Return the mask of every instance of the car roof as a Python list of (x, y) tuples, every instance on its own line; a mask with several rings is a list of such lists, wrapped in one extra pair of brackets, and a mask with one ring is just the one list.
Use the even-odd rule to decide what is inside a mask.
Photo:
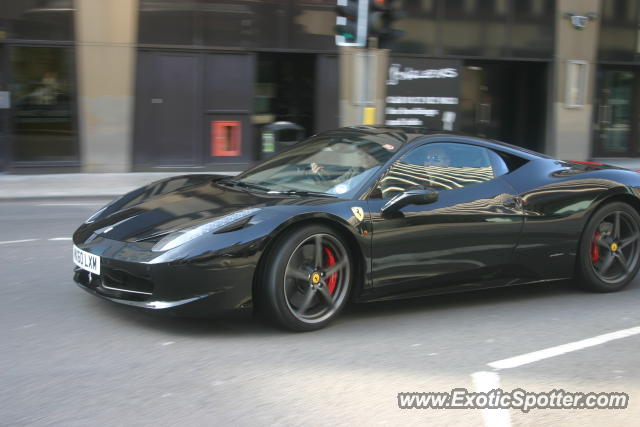
[(434, 130), (423, 127), (411, 126), (402, 126), (363, 125), (359, 126), (352, 126), (336, 129), (336, 131), (354, 131), (373, 135), (388, 134), (396, 139), (402, 140), (404, 145), (415, 142), (424, 141), (425, 137), (451, 137), (467, 139), (471, 142), (478, 142), (486, 146), (492, 146), (497, 149), (501, 149), (529, 159), (536, 158), (550, 159), (552, 158), (544, 154), (521, 147), (500, 141), (459, 132), (438, 130)]

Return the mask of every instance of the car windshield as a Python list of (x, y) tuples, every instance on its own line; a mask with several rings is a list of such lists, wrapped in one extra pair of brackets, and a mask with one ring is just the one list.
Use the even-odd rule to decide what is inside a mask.
[(355, 194), (365, 181), (379, 170), (382, 166), (399, 148), (403, 142), (388, 135), (371, 135), (360, 133), (348, 133), (344, 132), (320, 135), (299, 143), (240, 175), (232, 181), (254, 188), (277, 192), (322, 193), (328, 196), (349, 197)]

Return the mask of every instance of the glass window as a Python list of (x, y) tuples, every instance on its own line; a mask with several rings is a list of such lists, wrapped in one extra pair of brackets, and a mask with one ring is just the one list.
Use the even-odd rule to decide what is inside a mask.
[[(210, 46), (249, 46), (254, 38), (264, 38), (271, 40), (271, 33), (276, 31), (279, 26), (275, 24), (275, 18), (280, 7), (272, 1), (256, 2), (244, 0), (236, 1), (205, 0), (202, 4), (203, 38), (203, 44)], [(266, 33), (261, 24), (266, 20), (273, 28)]]
[(410, 189), (425, 189), (437, 191), (451, 190), (472, 185), (491, 180), (498, 175), (505, 174), (508, 170), (504, 162), (496, 153), (484, 148), (466, 144), (450, 143), (433, 143), (417, 147), (392, 164), (379, 183), (379, 194), (384, 199), (389, 199)]
[(600, 155), (628, 155), (632, 139), (633, 121), (633, 94), (636, 83), (636, 75), (633, 71), (621, 69), (599, 70), (598, 77), (598, 84), (600, 88), (598, 95), (595, 128), (599, 136), (596, 140), (596, 149)]
[(554, 48), (555, 14), (555, 7), (554, 0), (515, 0), (512, 2), (514, 19), (510, 34), (510, 41), (513, 56), (532, 58), (548, 58), (552, 57)]
[(626, 61), (633, 61), (636, 55), (638, 32), (638, 0), (603, 0), (602, 9), (602, 17), (599, 41), (599, 55), (601, 60)]
[(289, 39), (289, 48), (328, 50), (336, 51), (337, 47), (335, 46), (336, 4), (336, 0), (296, 0), (292, 2), (292, 13), (289, 19), (291, 27)]
[(77, 159), (76, 130), (75, 132), (73, 85), (71, 75), (73, 67), (72, 50), (67, 48), (47, 47), (16, 47), (12, 49), (11, 60), (13, 79), (11, 90), (12, 119), (14, 135), (12, 153), (14, 161), (68, 161)]
[(402, 4), (404, 16), (395, 23), (393, 28), (404, 31), (404, 34), (394, 42), (392, 46), (394, 52), (405, 53), (410, 53), (431, 54), (436, 53), (438, 24), (437, 21), (437, 0), (405, 0)]
[(373, 176), (403, 143), (386, 135), (368, 135), (357, 132), (343, 131), (334, 131), (325, 133), (297, 144), (287, 150), (277, 154), (269, 160), (241, 174), (237, 179), (240, 184), (268, 191), (296, 191), (322, 193), (329, 195), (344, 197), (353, 196), (369, 178)]
[(502, 56), (506, 55), (508, 45), (507, 28), (510, 1), (506, 0), (447, 0), (443, 2), (444, 16), (442, 24), (442, 40), (444, 53), (456, 55), (491, 56)]
[(196, 12), (198, 8), (198, 0), (192, 0), (170, 1), (164, 0), (140, 0), (139, 31), (139, 42), (145, 44), (168, 44), (189, 45), (196, 44)]
[(73, 40), (74, 36), (73, 25), (73, 19), (74, 9), (72, 0), (0, 0), (0, 10), (7, 22), (10, 38), (37, 40)]

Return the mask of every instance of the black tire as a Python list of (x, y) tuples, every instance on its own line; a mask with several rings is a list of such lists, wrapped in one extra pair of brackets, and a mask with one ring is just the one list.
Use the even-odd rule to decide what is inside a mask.
[(605, 205), (595, 212), (586, 225), (579, 245), (577, 265), (577, 284), (584, 289), (595, 292), (611, 292), (618, 291), (627, 286), (637, 273), (640, 266), (640, 216), (634, 208), (624, 202), (614, 202)]
[(307, 225), (287, 232), (279, 238), (266, 256), (260, 285), (261, 306), (266, 315), (279, 326), (295, 331), (309, 331), (323, 328), (333, 320), (346, 305), (351, 286), (353, 273), (352, 262), (353, 258), (344, 239), (332, 228), (322, 225)]

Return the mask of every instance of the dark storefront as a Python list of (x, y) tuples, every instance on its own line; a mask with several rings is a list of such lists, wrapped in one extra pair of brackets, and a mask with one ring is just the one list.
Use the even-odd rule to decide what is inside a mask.
[[(337, 49), (334, 42), (335, 0), (199, 1), (174, 2), (141, 0), (139, 20), (139, 54), (137, 78), (134, 153), (134, 164), (141, 170), (156, 167), (188, 166), (239, 169), (260, 157), (261, 133), (264, 126), (277, 121), (288, 121), (303, 127), (307, 135), (339, 125), (338, 89), (339, 85)], [(411, 64), (416, 69), (433, 68), (443, 61), (454, 61), (458, 74), (450, 94), (434, 94), (433, 86), (416, 86), (420, 96), (430, 98), (456, 98), (456, 104), (447, 106), (421, 105), (413, 107), (430, 115), (436, 109), (439, 114), (425, 121), (438, 130), (455, 115), (453, 129), (500, 139), (543, 151), (547, 102), (549, 63), (553, 59), (554, 0), (404, 0), (406, 15), (397, 25), (406, 34), (392, 46), (391, 62)], [(402, 115), (386, 119), (401, 122)]]
[(284, 1), (280, 0), (223, 2), (217, 1), (191, 1), (175, 2), (141, 0), (139, 20), (139, 50), (137, 71), (134, 158), (135, 167), (141, 170), (156, 167), (214, 167), (218, 169), (240, 170), (260, 156), (262, 128), (269, 123), (287, 121), (303, 127), (306, 135), (338, 126), (338, 70), (337, 51), (333, 37), (335, 17), (335, 0)]
[(593, 124), (594, 134), (594, 155), (602, 157), (640, 157), (640, 137), (639, 133), (640, 117), (640, 52), (638, 42), (640, 19), (640, 0), (607, 0), (603, 2), (601, 31), (599, 49), (599, 61), (596, 78), (596, 95)]
[[(423, 76), (436, 78), (415, 79), (405, 84), (424, 104), (410, 106), (426, 115), (416, 120), (429, 127), (450, 129), (501, 140), (543, 152), (548, 103), (550, 63), (553, 59), (555, 2), (551, 0), (405, 0), (404, 7), (408, 15), (396, 26), (405, 31), (405, 35), (394, 44), (390, 63), (406, 72), (408, 68), (424, 72)], [(386, 85), (390, 94), (395, 95), (402, 83), (394, 86)], [(396, 123), (399, 116), (387, 114), (387, 122)], [(447, 78), (447, 69), (455, 70), (455, 78)]]
[(0, 169), (26, 170), (23, 167), (79, 166), (79, 155), (77, 134), (74, 43), (74, 12), (72, 0), (24, 0), (20, 1), (0, 0), (0, 124)]
[[(186, 0), (182, 1), (140, 0), (139, 5), (132, 151), (134, 170), (149, 170), (159, 167), (240, 170), (262, 156), (265, 126), (275, 122), (292, 122), (307, 135), (339, 126), (339, 61), (334, 39), (335, 0)], [(405, 15), (395, 26), (406, 33), (391, 46), (390, 63), (425, 71), (446, 62), (455, 64), (456, 77), (441, 95), (424, 81), (415, 90), (425, 104), (394, 104), (396, 114), (413, 108), (431, 116), (424, 122), (438, 130), (448, 125), (455, 130), (491, 137), (544, 151), (545, 118), (549, 103), (549, 64), (553, 59), (555, 2), (551, 0), (403, 0)], [(36, 170), (26, 167), (81, 166), (78, 138), (74, 35), (74, 0), (0, 0), (0, 168), (6, 171)], [(632, 60), (613, 58), (611, 101), (627, 95), (635, 103), (635, 77), (623, 74), (636, 63)], [(624, 108), (616, 108), (616, 125), (613, 140), (623, 138)], [(402, 113), (386, 120), (412, 118)], [(605, 144), (610, 152), (618, 143)]]

